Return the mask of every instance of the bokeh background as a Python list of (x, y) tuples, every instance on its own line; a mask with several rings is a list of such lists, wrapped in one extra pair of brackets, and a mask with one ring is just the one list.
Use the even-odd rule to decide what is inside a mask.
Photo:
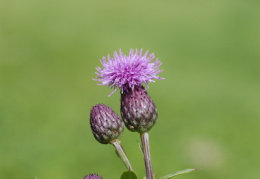
[[(89, 113), (92, 106), (98, 103), (105, 103), (119, 113), (120, 98), (119, 91), (110, 97), (106, 97), (113, 91), (105, 86), (97, 86), (95, 80), (95, 67), (100, 66), (99, 59), (121, 49), (127, 54), (130, 48), (150, 50), (163, 62), (161, 77), (167, 78), (150, 84), (148, 92), (156, 104), (159, 112), (158, 122), (150, 133), (150, 140), (153, 168), (157, 178), (176, 171), (188, 168), (202, 168), (202, 170), (177, 177), (181, 179), (260, 178), (260, 82), (260, 0), (226, 0), (210, 1), (206, 0), (144, 1), (108, 1), (66, 0), (60, 1), (44, 0), (0, 0), (0, 6), (0, 178), (41, 179), (65, 179), (80, 178), (89, 173), (98, 173), (106, 179), (117, 179), (125, 169), (123, 164), (115, 154), (113, 146), (100, 144), (94, 139), (89, 126)], [(141, 179), (145, 174), (141, 152), (138, 147), (139, 135), (125, 130), (121, 140), (135, 170)]]

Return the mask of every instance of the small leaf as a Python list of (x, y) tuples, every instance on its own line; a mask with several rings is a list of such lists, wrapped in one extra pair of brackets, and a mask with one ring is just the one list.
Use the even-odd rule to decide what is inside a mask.
[(163, 179), (168, 179), (176, 176), (179, 175), (191, 172), (199, 169), (186, 169), (181, 171), (180, 171), (164, 176), (160, 178)]
[(120, 179), (138, 179), (137, 176), (134, 171), (129, 171), (131, 170), (123, 172)]

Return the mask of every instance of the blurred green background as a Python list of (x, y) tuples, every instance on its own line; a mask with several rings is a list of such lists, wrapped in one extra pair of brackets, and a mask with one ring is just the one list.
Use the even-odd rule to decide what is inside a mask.
[[(146, 1), (109, 1), (65, 0), (61, 1), (41, 0), (0, 0), (0, 7), (0, 178), (41, 179), (80, 178), (89, 173), (98, 173), (106, 179), (117, 179), (125, 169), (123, 163), (116, 156), (113, 146), (98, 144), (92, 135), (89, 124), (89, 113), (91, 106), (100, 103), (105, 103), (119, 113), (120, 97), (118, 92), (108, 98), (112, 90), (103, 86), (97, 86), (95, 80), (95, 67), (100, 66), (99, 59), (121, 49), (127, 54), (130, 48), (142, 48), (154, 53), (163, 63), (164, 72), (159, 76), (167, 78), (149, 85), (148, 91), (158, 108), (159, 118), (157, 123), (150, 133), (150, 140), (153, 168), (157, 178), (176, 171), (188, 168), (201, 168), (203, 170), (177, 177), (181, 179), (260, 178), (260, 82), (260, 1), (252, 0), (228, 0), (208, 1), (204, 0)], [(122, 137), (122, 142), (135, 170), (141, 179), (145, 174), (141, 153), (138, 146), (139, 134), (125, 131)]]

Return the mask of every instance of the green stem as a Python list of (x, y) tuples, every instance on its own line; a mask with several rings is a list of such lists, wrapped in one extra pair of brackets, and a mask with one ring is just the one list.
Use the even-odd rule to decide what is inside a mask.
[(150, 152), (149, 141), (149, 136), (147, 132), (139, 134), (141, 135), (142, 147), (142, 148), (144, 159), (146, 171), (146, 178), (149, 179), (153, 179), (152, 165), (151, 160)]
[(122, 146), (120, 140), (116, 140), (111, 143), (113, 144), (115, 148), (117, 153), (125, 165), (128, 170), (132, 170), (133, 172), (133, 169), (129, 160), (128, 159)]

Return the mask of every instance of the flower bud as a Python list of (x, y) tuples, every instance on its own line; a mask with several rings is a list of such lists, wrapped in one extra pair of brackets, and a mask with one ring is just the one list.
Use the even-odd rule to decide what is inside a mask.
[(153, 127), (157, 119), (158, 115), (156, 107), (152, 100), (147, 93), (143, 86), (136, 86), (134, 87), (136, 88), (125, 91), (121, 94), (121, 115), (124, 122), (126, 126), (130, 131), (142, 133), (147, 132)]
[(120, 137), (121, 133), (122, 133), (124, 128), (123, 123), (118, 115), (109, 107), (103, 104), (99, 104), (94, 106), (93, 107), (90, 114), (90, 123), (92, 131), (93, 134), (97, 141), (98, 141), (103, 144), (107, 144)]
[(82, 179), (104, 179), (102, 177), (96, 174), (90, 174), (86, 176)]

